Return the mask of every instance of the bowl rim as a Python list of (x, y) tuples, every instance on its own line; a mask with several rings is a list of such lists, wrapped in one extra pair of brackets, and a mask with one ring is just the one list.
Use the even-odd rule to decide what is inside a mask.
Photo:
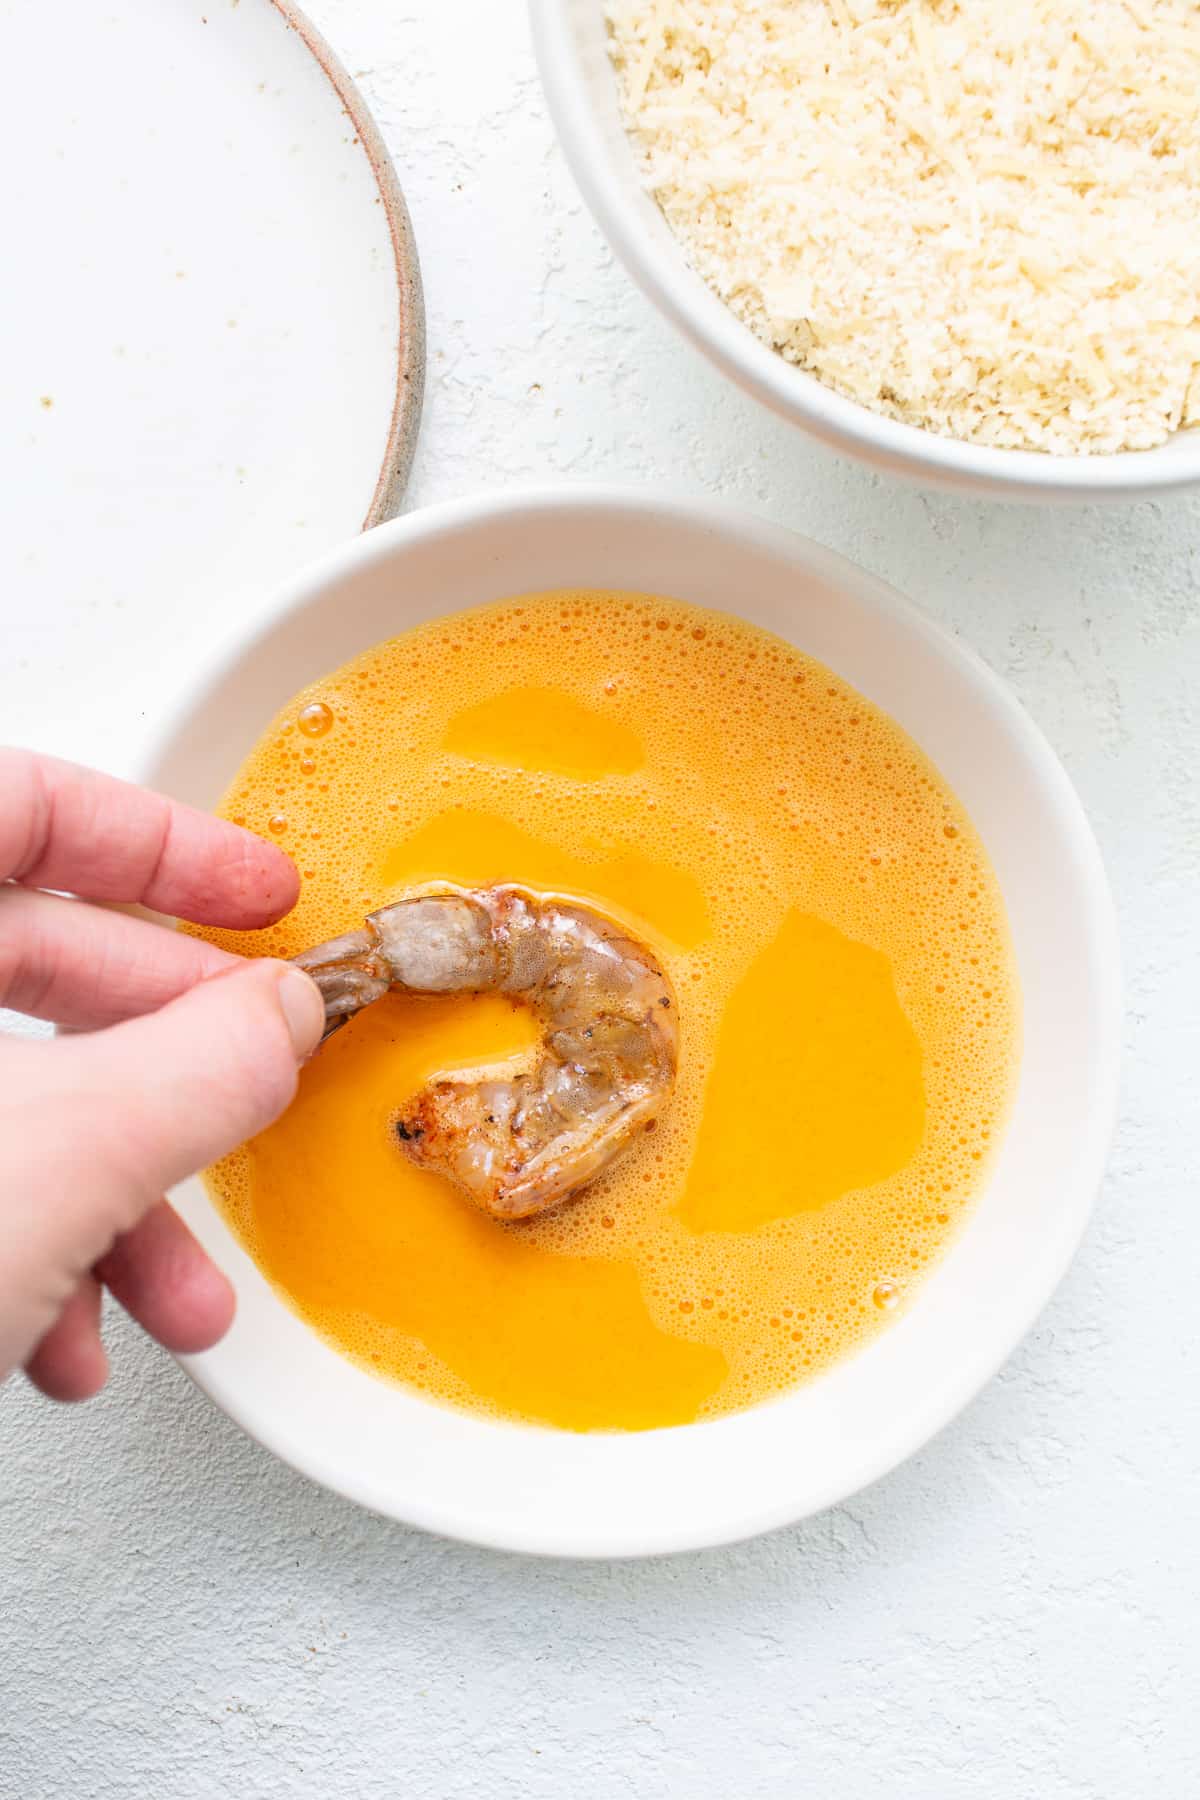
[[(907, 1460), (959, 1414), (1004, 1364), (1035, 1323), (1069, 1266), (1088, 1222), (1106, 1162), (1117, 1111), (1122, 1010), (1118, 926), (1101, 854), (1075, 789), (1052, 748), (1005, 682), (968, 646), (896, 590), (823, 545), (721, 499), (645, 492), (629, 486), (587, 483), (488, 491), (440, 503), (379, 526), (329, 552), (282, 583), (193, 679), (166, 722), (144, 740), (134, 778), (154, 780), (182, 727), (195, 717), (209, 696), (291, 613), (328, 603), (345, 577), (404, 555), (405, 549), (453, 539), (462, 531), (518, 522), (529, 528), (576, 514), (618, 529), (631, 515), (744, 544), (792, 562), (894, 620), (951, 665), (957, 679), (979, 692), (1014, 733), (1054, 806), (1063, 841), (1081, 875), (1089, 907), (1078, 928), (1093, 946), (1096, 1076), (1069, 1183), (1060, 1184), (1055, 1232), (1031, 1254), (1020, 1302), (1005, 1308), (1006, 1328), (987, 1343), (972, 1343), (907, 1413), (902, 1427), (853, 1463), (806, 1485), (803, 1499), (786, 1482), (769, 1503), (743, 1509), (718, 1531), (704, 1524), (658, 1532), (580, 1530), (570, 1524), (559, 1534), (490, 1526), (475, 1505), (398, 1503), (374, 1481), (345, 1470), (288, 1423), (258, 1415), (240, 1401), (238, 1386), (204, 1356), (178, 1359), (197, 1385), (252, 1438), (305, 1476), (383, 1516), (483, 1547), (547, 1556), (587, 1559), (659, 1555), (733, 1544), (811, 1516), (848, 1498)], [(782, 1401), (683, 1429), (715, 1432)], [(479, 1421), (493, 1430), (543, 1430)]]
[(608, 242), (640, 289), (704, 356), (737, 385), (780, 416), (811, 433), (829, 447), (909, 480), (965, 490), (996, 499), (1047, 501), (1129, 499), (1165, 493), (1200, 483), (1200, 427), (1151, 450), (1087, 456), (994, 448), (939, 434), (878, 414), (790, 364), (753, 334), (691, 269), (672, 236), (670, 251), (640, 224), (616, 173), (577, 53), (571, 0), (529, 0), (532, 39), (544, 96), (564, 157), (583, 197)]

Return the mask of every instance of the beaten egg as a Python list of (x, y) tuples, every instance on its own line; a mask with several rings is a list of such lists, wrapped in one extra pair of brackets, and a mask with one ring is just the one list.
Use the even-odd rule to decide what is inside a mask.
[(236, 1235), (290, 1306), (344, 1356), (449, 1405), (574, 1430), (678, 1425), (762, 1402), (861, 1346), (901, 1310), (951, 1239), (986, 1177), (1015, 1080), (1019, 998), (1001, 895), (982, 846), (958, 800), (901, 728), (842, 680), (783, 641), (733, 617), (650, 596), (587, 591), (529, 595), (439, 620), (379, 645), (291, 699), (244, 762), (221, 810), (289, 850), (303, 877), (297, 908), (269, 932), (204, 934), (234, 950), (286, 956), (358, 925), (365, 915), (423, 883), (515, 883), (586, 901), (646, 941), (668, 971), (680, 1003), (680, 1068), (672, 1105), (655, 1127), (577, 1199), (533, 1220), (503, 1224), (400, 1152), (393, 1129), (404, 1102), (432, 1076), (514, 1065), (537, 1041), (533, 1016), (501, 996), (385, 997), (334, 1036), (302, 1074), (298, 1097), (281, 1121), (207, 1173), (209, 1188)]

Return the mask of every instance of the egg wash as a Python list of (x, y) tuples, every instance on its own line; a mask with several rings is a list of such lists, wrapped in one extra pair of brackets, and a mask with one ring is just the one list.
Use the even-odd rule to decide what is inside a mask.
[(681, 1043), (677, 1087), (667, 1115), (581, 1197), (533, 1220), (502, 1224), (398, 1151), (393, 1128), (404, 1101), (432, 1076), (518, 1066), (537, 1040), (532, 1015), (501, 996), (384, 997), (333, 1037), (302, 1073), (298, 1098), (279, 1122), (207, 1173), (209, 1187), (233, 1231), (289, 1305), (337, 1350), (372, 1372), (474, 1412), (577, 1430), (654, 1428), (714, 1417), (775, 1396), (867, 1342), (902, 1308), (954, 1235), (986, 1176), (1015, 1080), (1019, 998), (1001, 895), (981, 844), (957, 798), (899, 726), (838, 677), (782, 640), (730, 616), (655, 597), (584, 591), (530, 595), (431, 622), (376, 647), (292, 698), (247, 758), (220, 810), (289, 850), (303, 878), (295, 911), (268, 932), (203, 934), (236, 951), (287, 956), (358, 925), (365, 915), (421, 884), (511, 882), (581, 900), (629, 926), (660, 958), (678, 997)]

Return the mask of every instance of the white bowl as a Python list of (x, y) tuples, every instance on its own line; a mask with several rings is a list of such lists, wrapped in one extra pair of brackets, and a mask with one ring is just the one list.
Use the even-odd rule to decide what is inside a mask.
[(353, 1367), (308, 1331), (237, 1246), (196, 1180), (175, 1196), (184, 1214), (236, 1283), (239, 1316), (224, 1343), (188, 1365), (200, 1385), (256, 1439), (319, 1482), (392, 1517), (485, 1545), (571, 1556), (636, 1555), (715, 1545), (792, 1521), (848, 1495), (893, 1467), (946, 1423), (1002, 1363), (1037, 1316), (1072, 1256), (1098, 1185), (1114, 1112), (1119, 1018), (1117, 944), (1111, 903), (1096, 846), (1075, 794), (1053, 753), (1008, 691), (973, 655), (884, 585), (813, 542), (709, 500), (659, 500), (619, 490), (573, 489), (447, 503), (376, 528), (285, 586), (194, 694), (139, 772), (144, 779), (202, 807), (214, 804), (265, 723), (294, 691), (367, 647), (420, 621), (503, 596), (567, 585), (649, 591), (735, 612), (787, 638), (826, 663), (890, 713), (931, 756), (968, 808), (993, 860), (1007, 904), (1023, 992), (1025, 1049), (1013, 1116), (989, 1184), (963, 1231), (906, 1314), (863, 1351), (778, 1400), (715, 1422), (642, 1433), (584, 1435), (487, 1421), (437, 1405)]
[(921, 481), (993, 498), (1069, 498), (1136, 497), (1200, 481), (1200, 429), (1181, 433), (1156, 450), (1101, 456), (1053, 456), (969, 444), (889, 420), (834, 392), (769, 349), (726, 307), (691, 268), (660, 211), (639, 180), (632, 148), (620, 117), (616, 78), (607, 54), (604, 0), (530, 0), (535, 49), (549, 109), (575, 180), (610, 243), (649, 298), (734, 382), (783, 416), (834, 447), (873, 466)]

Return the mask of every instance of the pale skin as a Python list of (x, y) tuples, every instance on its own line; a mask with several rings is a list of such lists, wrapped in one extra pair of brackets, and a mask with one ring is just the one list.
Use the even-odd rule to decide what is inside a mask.
[(19, 1367), (51, 1399), (81, 1401), (102, 1388), (109, 1368), (99, 1329), (104, 1288), (159, 1342), (175, 1352), (196, 1352), (215, 1344), (233, 1320), (233, 1291), (164, 1198), (164, 1191), (265, 1127), (291, 1102), (299, 1068), (321, 1039), (325, 1008), (314, 982), (288, 963), (240, 958), (101, 903), (138, 903), (156, 912), (205, 924), (254, 929), (288, 912), (297, 896), (297, 872), (282, 851), (231, 824), (91, 771), (21, 751), (0, 749), (0, 1005), (66, 1028), (54, 1041), (0, 1034), (0, 1379)]

